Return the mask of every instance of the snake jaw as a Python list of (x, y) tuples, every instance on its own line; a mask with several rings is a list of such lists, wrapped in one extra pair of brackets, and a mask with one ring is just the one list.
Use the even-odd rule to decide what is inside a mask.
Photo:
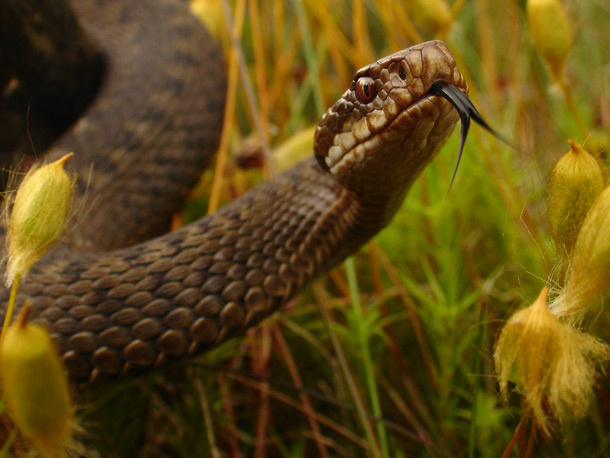
[[(416, 126), (419, 131), (432, 132), (433, 122), (446, 117), (448, 122), (441, 122), (443, 128), (452, 129), (457, 117), (443, 106), (447, 102), (429, 94), (429, 89), (435, 81), (443, 80), (466, 92), (466, 85), (451, 54), (443, 42), (433, 41), (399, 51), (357, 71), (351, 86), (340, 99), (322, 118), (316, 131), (316, 157), (322, 168), (333, 174), (349, 189), (351, 181), (363, 181), (352, 176), (364, 167), (377, 169), (381, 176), (396, 173), (393, 169), (395, 160), (407, 162), (411, 159), (430, 156), (435, 148), (427, 148), (428, 152), (423, 156), (420, 150), (426, 147), (427, 140), (414, 131)], [(373, 79), (376, 96), (367, 103), (358, 99), (356, 87), (360, 78)], [(402, 178), (408, 183), (414, 171), (402, 173)], [(392, 160), (386, 160), (392, 156), (397, 156)]]

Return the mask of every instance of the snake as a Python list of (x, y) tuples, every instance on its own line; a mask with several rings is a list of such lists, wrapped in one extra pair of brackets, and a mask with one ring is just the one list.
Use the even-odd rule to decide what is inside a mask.
[[(31, 305), (30, 319), (48, 328), (71, 379), (84, 383), (140, 375), (166, 364), (206, 352), (260, 322), (282, 306), (317, 277), (335, 267), (391, 222), (411, 185), (443, 146), (459, 119), (454, 103), (438, 87), (451, 88), (460, 100), (467, 100), (467, 84), (446, 44), (439, 40), (418, 44), (384, 57), (356, 71), (348, 89), (321, 118), (315, 132), (314, 154), (287, 171), (267, 181), (212, 214), (164, 235), (170, 216), (179, 206), (218, 146), (226, 84), (220, 49), (180, 1), (156, 0), (150, 2), (88, 1), (73, 1), (83, 29), (102, 51), (106, 69), (98, 95), (73, 127), (52, 146), (48, 154), (53, 158), (74, 151), (72, 169), (78, 176), (77, 190), (84, 199), (81, 214), (62, 243), (35, 267), (20, 287), (17, 303)], [(0, 298), (5, 305), (9, 292), (1, 289)]]

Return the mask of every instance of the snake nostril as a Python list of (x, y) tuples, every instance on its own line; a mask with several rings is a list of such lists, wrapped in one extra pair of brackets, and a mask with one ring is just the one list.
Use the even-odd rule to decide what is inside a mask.
[(405, 69), (402, 66), (399, 70), (398, 75), (400, 79), (404, 81), (407, 77)]

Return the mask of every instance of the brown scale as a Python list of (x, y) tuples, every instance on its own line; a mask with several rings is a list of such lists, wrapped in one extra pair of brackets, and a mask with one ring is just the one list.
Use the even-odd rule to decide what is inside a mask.
[[(87, 1), (78, 6), (86, 30), (99, 41), (114, 40), (114, 44), (102, 45), (113, 68), (130, 57), (137, 37), (155, 30), (154, 46), (138, 48), (138, 61), (173, 69), (168, 73), (151, 77), (151, 70), (133, 65), (108, 78), (99, 97), (80, 123), (60, 141), (55, 154), (67, 149), (77, 152), (77, 169), (82, 173), (93, 165), (93, 196), (89, 195), (86, 215), (73, 232), (70, 243), (35, 268), (17, 299), (33, 301), (33, 319), (49, 327), (72, 377), (84, 382), (139, 374), (161, 364), (210, 349), (257, 323), (284, 304), (315, 277), (337, 265), (391, 221), (408, 188), (445, 141), (458, 119), (449, 102), (426, 93), (434, 81), (442, 79), (466, 92), (465, 83), (444, 43), (431, 42), (395, 53), (357, 72), (352, 86), (321, 120), (316, 133), (316, 159), (308, 159), (210, 216), (174, 232), (131, 247), (107, 250), (142, 240), (157, 231), (175, 208), (175, 203), (199, 174), (194, 162), (206, 162), (191, 150), (181, 159), (185, 146), (192, 144), (209, 151), (215, 149), (220, 125), (209, 120), (221, 120), (224, 77), (212, 46), (179, 2), (160, 0), (164, 14), (153, 16), (166, 24), (157, 30), (154, 21), (134, 28), (130, 23), (112, 25), (113, 39), (95, 25)], [(156, 48), (173, 40), (182, 40), (186, 35), (199, 40), (197, 57), (185, 58), (183, 46), (177, 54)], [(126, 131), (105, 118), (121, 92), (135, 113), (121, 114)], [(134, 72), (141, 72), (147, 82), (162, 85), (149, 90), (150, 100), (133, 97)], [(359, 101), (354, 89), (363, 75), (374, 79), (370, 89), (379, 92), (368, 102)], [(181, 73), (170, 64), (146, 57), (146, 51), (160, 58), (170, 58), (189, 70)], [(340, 134), (365, 138), (344, 149)], [(95, 147), (110, 136), (114, 146)], [(189, 175), (179, 184), (165, 182), (185, 175)], [(150, 227), (142, 223), (145, 216), (153, 216)], [(124, 209), (122, 205), (124, 192), (131, 193)], [(129, 151), (129, 144), (141, 147), (144, 151)], [(151, 125), (155, 117), (164, 128)], [(168, 127), (178, 128), (174, 138)], [(145, 113), (142, 123), (134, 116)], [(164, 78), (171, 88), (163, 90)], [(356, 127), (364, 115), (364, 125)]]

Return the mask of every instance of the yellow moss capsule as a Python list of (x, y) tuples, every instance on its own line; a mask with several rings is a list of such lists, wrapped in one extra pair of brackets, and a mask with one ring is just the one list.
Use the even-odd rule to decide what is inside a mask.
[(556, 359), (557, 346), (557, 339), (560, 335), (561, 323), (548, 310), (546, 303), (547, 299), (548, 289), (544, 288), (535, 302), (530, 306), (514, 314), (505, 325), (498, 340), (495, 351), (495, 362), (500, 384), (501, 395), (507, 396), (507, 387), (513, 365), (517, 361), (519, 369), (519, 376), (525, 392), (529, 392), (536, 389), (544, 377), (544, 369)]
[(313, 143), (315, 130), (315, 126), (313, 126), (298, 132), (289, 138), (276, 149), (273, 154), (273, 161), (277, 171), (281, 172), (291, 167), (301, 160), (309, 156), (313, 150)]
[(210, 32), (215, 38), (221, 38), (224, 28), (225, 21), (222, 9), (221, 0), (191, 0), (189, 8), (190, 10)]
[(573, 319), (578, 319), (596, 303), (596, 296), (606, 291), (610, 285), (610, 186), (604, 189), (590, 209), (583, 223), (575, 244), (569, 276), (564, 290), (551, 308), (557, 316), (563, 316)]
[(10, 213), (8, 225), (8, 261), (5, 282), (9, 287), (16, 275), (25, 276), (33, 264), (37, 262), (62, 233), (69, 218), (74, 192), (74, 185), (75, 181), (64, 168), (65, 164), (74, 154), (70, 153), (55, 162), (38, 167), (28, 173), (17, 191)]
[(70, 444), (73, 425), (73, 410), (70, 399), (67, 379), (58, 354), (47, 332), (40, 326), (27, 322), (27, 311), (22, 311), (21, 316), (9, 328), (0, 340), (0, 378), (9, 415), (19, 430), (37, 449), (42, 456), (47, 457), (64, 456), (65, 450)]
[(410, 11), (416, 24), (426, 31), (435, 34), (445, 31), (450, 24), (451, 20), (451, 13), (448, 4), (443, 0), (414, 0), (408, 3), (410, 6)]
[(564, 423), (567, 418), (581, 418), (587, 411), (595, 377), (595, 363), (610, 359), (610, 350), (605, 344), (591, 336), (581, 333), (562, 323), (547, 308), (547, 288), (544, 288), (534, 303), (511, 317), (502, 330), (496, 345), (494, 358), (501, 394), (506, 398), (508, 394), (507, 387), (516, 363), (518, 370), (518, 382), (527, 404), (531, 409), (539, 427), (547, 435), (551, 433), (553, 421)]
[(552, 171), (549, 189), (548, 216), (551, 232), (560, 255), (564, 257), (570, 257), (579, 231), (586, 216), (592, 204), (602, 191), (604, 186), (603, 173), (598, 161), (576, 142), (569, 140), (571, 150), (560, 159)]
[(527, 0), (526, 7), (527, 18), (531, 37), (536, 51), (540, 54), (547, 64), (554, 79), (558, 81), (562, 80), (567, 60), (572, 44), (572, 32), (565, 12), (559, 0)]

